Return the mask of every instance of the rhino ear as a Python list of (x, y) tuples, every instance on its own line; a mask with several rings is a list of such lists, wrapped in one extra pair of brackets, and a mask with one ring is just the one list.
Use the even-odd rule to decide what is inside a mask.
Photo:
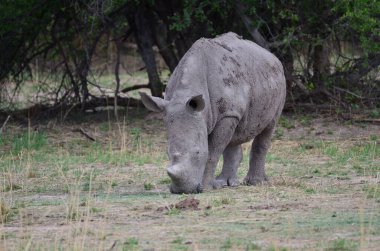
[(164, 111), (167, 101), (163, 99), (158, 97), (154, 97), (142, 92), (139, 92), (142, 102), (147, 109), (154, 112), (160, 112)]
[(205, 106), (205, 102), (203, 98), (202, 93), (201, 95), (197, 95), (192, 97), (187, 101), (186, 106), (190, 111), (194, 111), (198, 112), (203, 110)]

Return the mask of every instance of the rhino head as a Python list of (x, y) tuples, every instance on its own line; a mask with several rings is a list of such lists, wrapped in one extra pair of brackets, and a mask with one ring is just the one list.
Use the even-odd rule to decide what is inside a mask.
[(141, 99), (146, 108), (154, 112), (163, 112), (167, 131), (168, 143), (168, 155), (170, 163), (167, 168), (167, 172), (172, 181), (170, 188), (171, 193), (198, 193), (202, 192), (202, 179), (208, 157), (208, 142), (207, 125), (203, 114), (205, 109), (205, 100), (201, 94), (187, 97), (187, 98), (179, 97), (168, 100), (156, 97), (150, 96), (144, 93), (140, 93)]

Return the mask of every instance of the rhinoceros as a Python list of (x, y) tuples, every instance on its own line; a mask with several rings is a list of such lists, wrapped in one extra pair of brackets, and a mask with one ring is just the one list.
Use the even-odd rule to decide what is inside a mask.
[[(245, 185), (254, 185), (267, 181), (264, 165), (265, 159), (276, 123), (282, 111), (286, 95), (286, 84), (282, 64), (273, 54), (254, 43), (243, 39), (235, 33), (230, 32), (211, 39), (201, 38), (194, 43), (180, 61), (169, 80), (165, 92), (164, 99), (140, 93), (142, 101), (145, 107), (154, 112), (163, 112), (167, 131), (169, 164), (167, 172), (172, 182), (169, 190), (173, 193), (198, 193), (208, 189), (239, 185), (237, 170), (243, 157), (241, 144), (254, 139), (250, 152), (249, 170), (244, 180)], [(215, 177), (215, 170), (219, 159), (222, 154), (224, 160), (222, 170), (219, 176)]]

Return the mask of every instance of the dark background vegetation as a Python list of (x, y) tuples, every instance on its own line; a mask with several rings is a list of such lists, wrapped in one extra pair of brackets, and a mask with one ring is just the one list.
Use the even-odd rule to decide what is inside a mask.
[[(266, 1), (256, 0), (204, 0), (145, 0), (65, 0), (61, 1), (39, 0), (1, 0), (0, 7), (0, 106), (2, 115), (18, 111), (13, 99), (26, 82), (44, 90), (45, 100), (33, 105), (34, 114), (54, 114), (58, 110), (84, 110), (102, 106), (138, 106), (140, 101), (120, 94), (141, 88), (149, 88), (153, 96), (162, 96), (165, 86), (158, 67), (158, 60), (164, 61), (165, 67), (172, 73), (183, 55), (196, 40), (202, 37), (211, 38), (224, 32), (233, 31), (271, 51), (282, 61), (285, 69), (288, 88), (288, 101), (285, 109), (303, 108), (310, 109), (332, 107), (348, 112), (363, 111), (363, 107), (374, 117), (379, 117), (380, 79), (378, 71), (380, 63), (380, 2), (371, 0), (338, 0), (334, 1), (320, 0), (291, 1), (275, 0)], [(141, 70), (146, 70), (149, 82), (126, 87), (120, 77), (121, 67), (125, 64), (123, 55), (134, 49), (125, 45), (134, 44), (145, 66)], [(93, 81), (95, 75), (102, 75), (103, 70), (98, 67), (96, 60), (103, 57), (111, 57), (112, 74), (114, 79), (112, 88), (114, 95), (101, 95), (91, 92), (92, 87), (102, 87)], [(36, 79), (37, 74), (45, 77)]]

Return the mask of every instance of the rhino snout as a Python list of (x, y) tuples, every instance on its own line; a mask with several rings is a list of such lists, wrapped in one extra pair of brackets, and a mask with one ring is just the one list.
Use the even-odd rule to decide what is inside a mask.
[(188, 172), (189, 170), (185, 168), (185, 167), (181, 165), (175, 164), (176, 165), (171, 165), (167, 168), (167, 172), (172, 181), (172, 183), (170, 187), (170, 191), (173, 193), (177, 194), (186, 193), (201, 193), (203, 189), (201, 183), (200, 185), (200, 180), (198, 180), (195, 176), (194, 178), (194, 174)]
[(195, 193), (202, 193), (203, 191), (202, 185), (200, 184), (199, 184), (193, 188), (189, 189), (185, 189), (175, 186), (177, 185), (172, 184), (170, 187), (170, 192), (174, 194), (179, 194), (186, 193), (184, 194)]

